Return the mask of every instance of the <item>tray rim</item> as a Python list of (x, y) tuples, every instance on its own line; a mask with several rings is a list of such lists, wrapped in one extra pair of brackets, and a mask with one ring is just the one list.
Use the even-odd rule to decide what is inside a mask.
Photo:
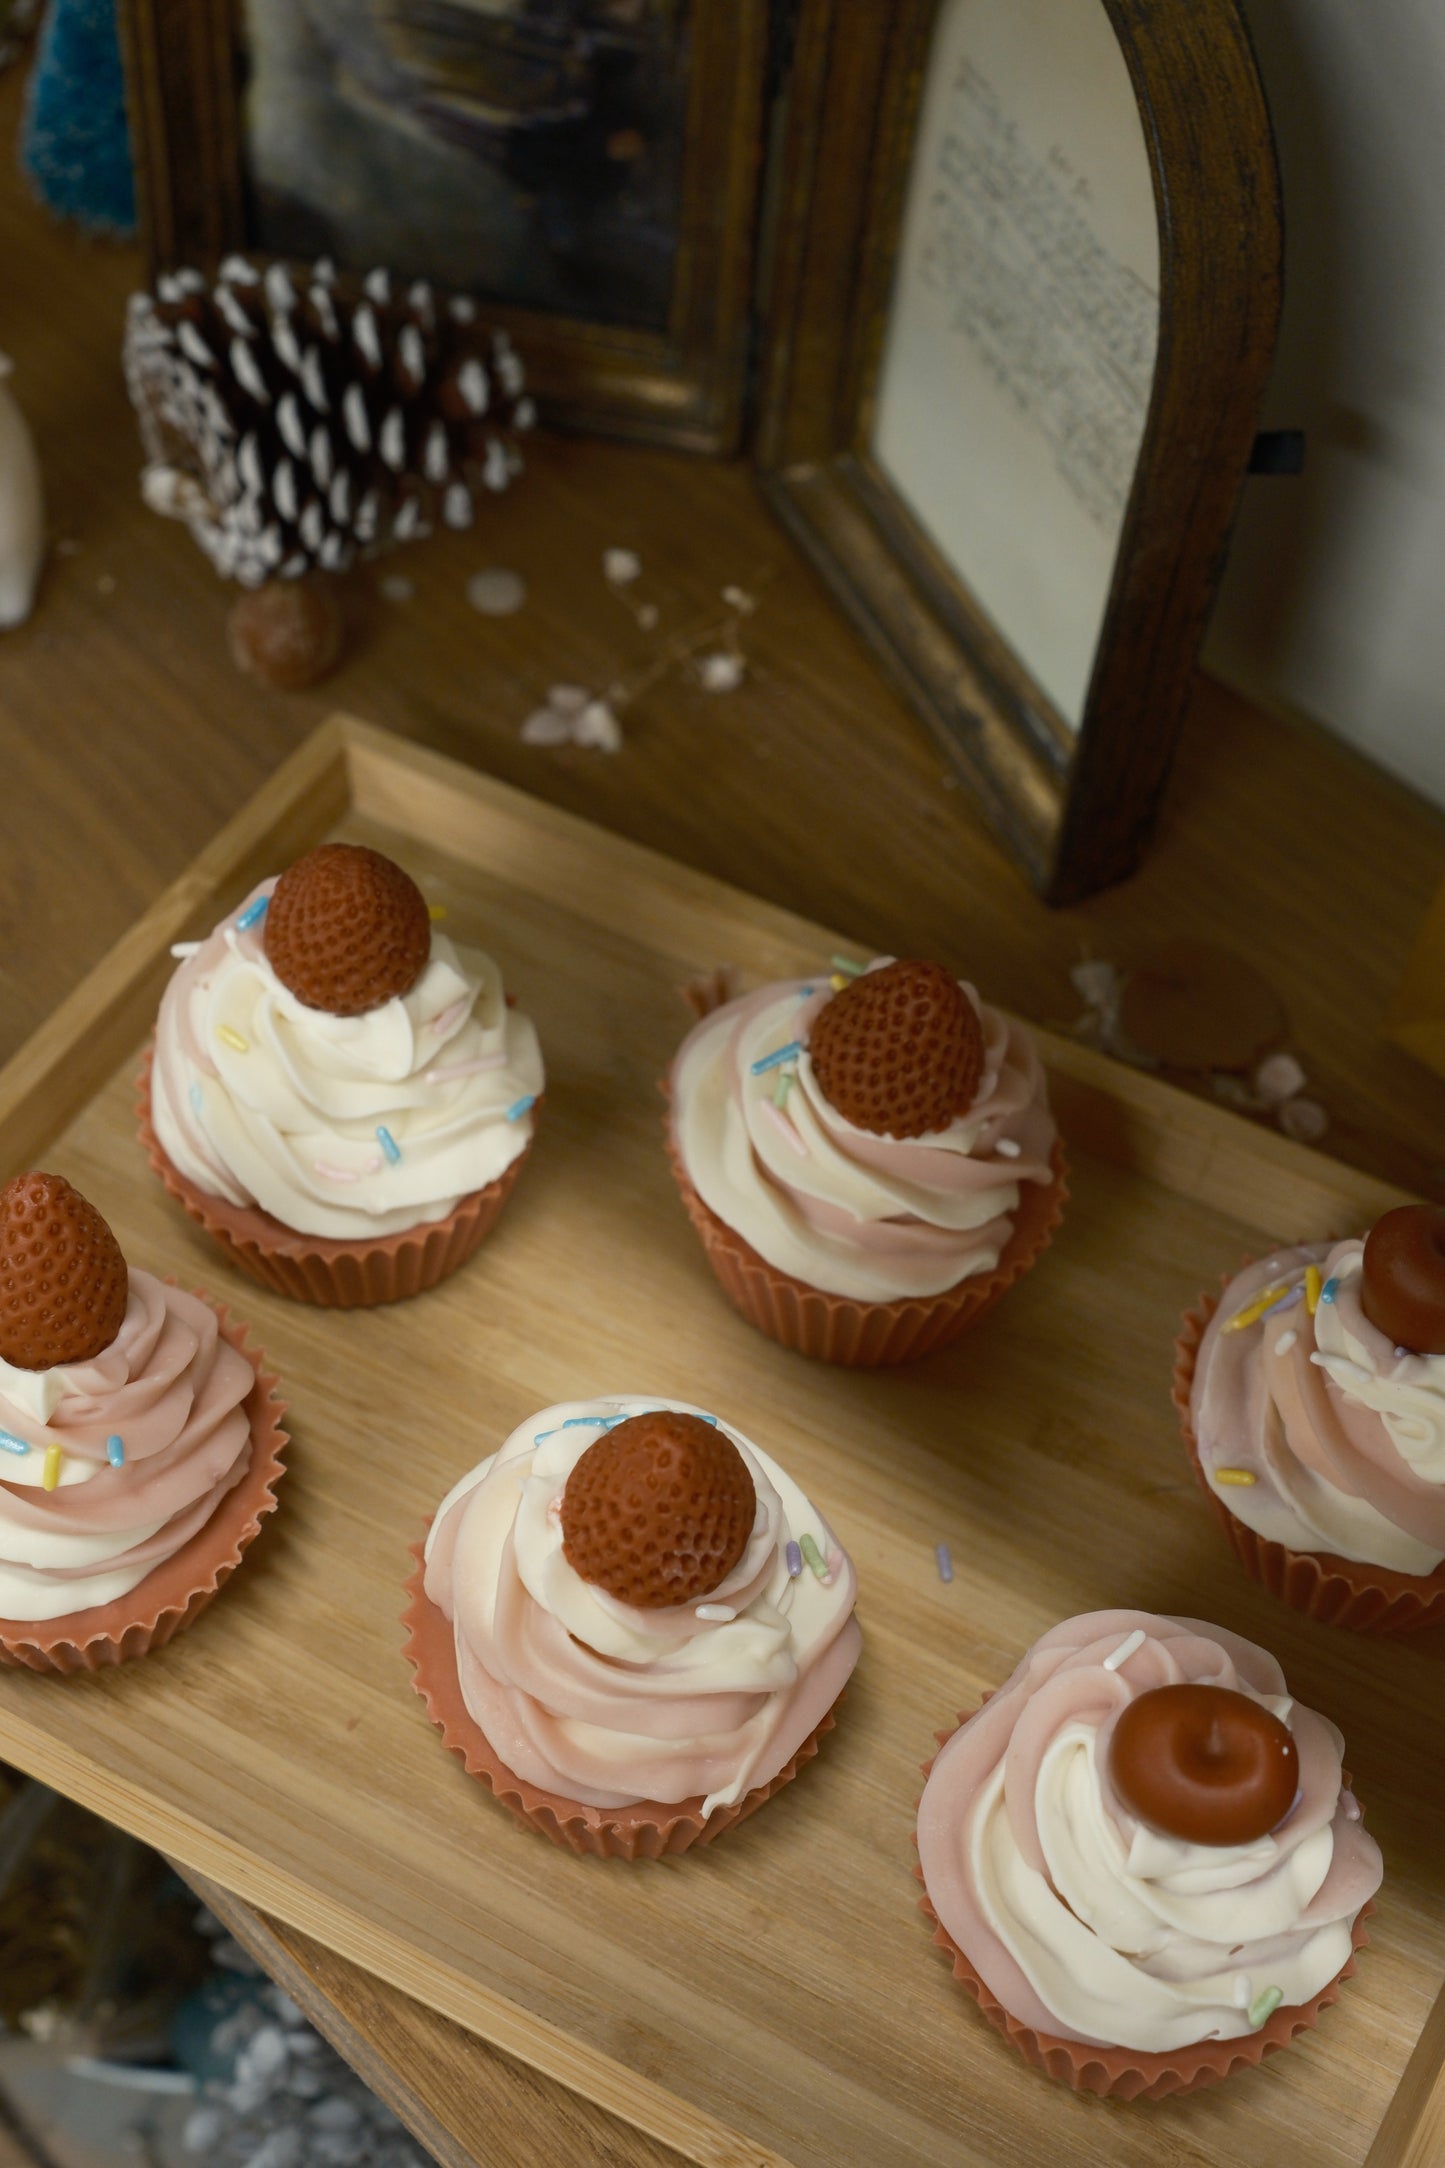
[[(588, 891), (592, 916), (623, 931), (640, 896), (666, 890), (680, 959), (697, 956), (700, 930), (744, 917), (785, 960), (800, 948), (827, 954), (839, 935), (452, 759), (340, 712), (322, 722), (132, 925), (0, 1069), (0, 1174), (20, 1168), (73, 1120), (136, 1047), (171, 967), (170, 944), (205, 931), (242, 889), (353, 812), (405, 835), (430, 823), (429, 840), (446, 850), (446, 828), (482, 811), (545, 840), (553, 856), (545, 883), (510, 867), (508, 880), (555, 898), (601, 858), (608, 864), (610, 915)], [(25, 1768), (345, 1957), (707, 2168), (788, 2168), (787, 2159), (495, 1990), (433, 1958), (424, 1959), (312, 1890), (282, 1865), (260, 1863), (186, 1811), (157, 1801), (27, 1720), (4, 1743)], [(1034, 1026), (1064, 1130), (1088, 1151), (1263, 1229), (1272, 1196), (1306, 1197), (1320, 1234), (1409, 1200), (1407, 1193), (1048, 1030)], [(1445, 2125), (1445, 1988), (1418, 2037), (1362, 2168), (1426, 2168)]]

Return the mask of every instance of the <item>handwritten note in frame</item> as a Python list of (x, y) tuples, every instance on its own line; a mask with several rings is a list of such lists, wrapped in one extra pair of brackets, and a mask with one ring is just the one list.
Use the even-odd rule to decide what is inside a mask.
[(1250, 446), (1277, 322), (1281, 216), (1268, 115), (1236, 0), (902, 0), (802, 0), (785, 145), (759, 451), (764, 489), (981, 799), (990, 819), (1048, 901), (1073, 901), (1134, 869), (1155, 819)]

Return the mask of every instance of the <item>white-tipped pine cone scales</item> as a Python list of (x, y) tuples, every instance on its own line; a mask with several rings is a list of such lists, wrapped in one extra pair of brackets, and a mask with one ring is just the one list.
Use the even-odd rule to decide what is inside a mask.
[(466, 298), (439, 301), (423, 280), (403, 287), (377, 269), (352, 291), (325, 261), (303, 276), (275, 263), (263, 272), (231, 256), (211, 283), (195, 270), (162, 276), (154, 292), (131, 297), (123, 362), (148, 460), (142, 488), (152, 508), (184, 519), (221, 574), (247, 585), (347, 567), (357, 556), (428, 533), (437, 524), (470, 526), (477, 492), (503, 490), (522, 465), (514, 438), (534, 422), (520, 361), (504, 332), (482, 331)]

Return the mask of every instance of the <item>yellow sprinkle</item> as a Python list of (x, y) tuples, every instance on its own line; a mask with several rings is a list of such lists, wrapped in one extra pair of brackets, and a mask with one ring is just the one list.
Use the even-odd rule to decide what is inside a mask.
[(1252, 1487), (1257, 1481), (1255, 1474), (1247, 1470), (1223, 1467), (1214, 1469), (1214, 1481), (1224, 1485)]
[(433, 922), (442, 920), (447, 917), (447, 907), (439, 904), (429, 904), (428, 909), (428, 915)]
[(1257, 1321), (1276, 1300), (1287, 1291), (1288, 1282), (1280, 1282), (1258, 1296), (1248, 1305), (1229, 1320), (1222, 1329), (1227, 1332), (1242, 1330)]
[(1305, 1278), (1305, 1299), (1309, 1314), (1314, 1315), (1317, 1308), (1323, 1283), (1321, 1273), (1318, 1267), (1312, 1264), (1307, 1267)]
[(833, 990), (842, 990), (851, 983), (847, 977), (840, 973), (833, 973), (830, 979), (830, 985)]
[(240, 1032), (227, 1024), (223, 1024), (218, 1027), (218, 1036), (222, 1043), (240, 1054), (249, 1051), (249, 1043)]
[(57, 1443), (47, 1447), (42, 1478), (42, 1487), (46, 1492), (53, 1491), (57, 1486), (59, 1481), (62, 1455), (62, 1449)]

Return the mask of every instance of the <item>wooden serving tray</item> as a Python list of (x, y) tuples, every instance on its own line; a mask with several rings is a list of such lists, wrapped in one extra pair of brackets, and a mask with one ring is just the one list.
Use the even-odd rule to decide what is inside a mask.
[[(1398, 1197), (1375, 1182), (1060, 1040), (1043, 1042), (1074, 1167), (1074, 1199), (1053, 1249), (987, 1323), (953, 1349), (907, 1371), (853, 1376), (782, 1353), (734, 1316), (715, 1287), (668, 1176), (656, 1082), (686, 1024), (679, 982), (725, 960), (756, 980), (813, 970), (839, 945), (826, 932), (344, 717), (322, 726), (0, 1075), (0, 1173), (42, 1163), (65, 1173), (101, 1206), (132, 1259), (223, 1295), (254, 1324), (291, 1402), (294, 1443), (280, 1508), (213, 1609), (169, 1649), (121, 1671), (77, 1678), (0, 1675), (0, 1754), (702, 2163), (973, 2163), (1108, 2168), (1425, 2163), (1445, 2100), (1445, 1911), (1445, 1674), (1429, 1648), (1377, 1644), (1301, 1621), (1241, 1576), (1195, 1490), (1169, 1407), (1170, 1345), (1180, 1309), (1247, 1248), (1357, 1226)], [(1081, 2100), (1030, 2070), (985, 2026), (930, 1943), (911, 1874), (913, 1806), (935, 1729), (1004, 1678), (1026, 1645), (1060, 1616), (1116, 1603), (1211, 1617), (1275, 1648), (1297, 1695), (1338, 1719), (1388, 1874), (1359, 1973), (1313, 2034), (1219, 2090), (1152, 2107)], [(857, 1561), (865, 1652), (834, 1733), (794, 1784), (717, 1847), (653, 1866), (578, 1860), (519, 1830), (443, 1749), (409, 1686), (398, 1623), (409, 1543), (453, 1479), (544, 1403), (621, 1389), (711, 1403), (780, 1457), (816, 1498)], [(151, 1178), (134, 1138), (133, 1081), (177, 939), (199, 936), (256, 879), (331, 833), (377, 842), (408, 863), (459, 937), (489, 945), (541, 1031), (549, 1069), (545, 1117), (532, 1161), (499, 1228), (463, 1273), (418, 1301), (369, 1314), (310, 1311), (265, 1294), (232, 1272)], [(938, 1579), (938, 1540), (951, 1544), (957, 1578)]]

